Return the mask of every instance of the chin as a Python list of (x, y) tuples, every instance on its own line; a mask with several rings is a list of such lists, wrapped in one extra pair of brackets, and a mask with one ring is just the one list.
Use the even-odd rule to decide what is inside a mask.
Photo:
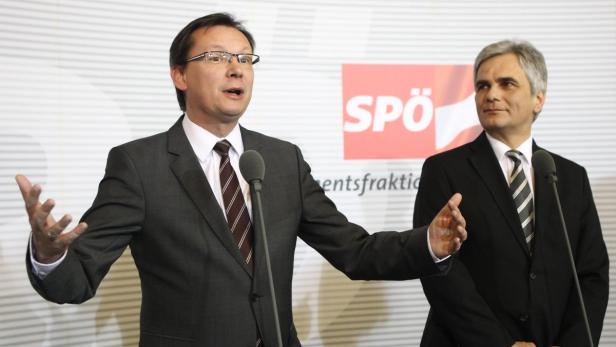
[(247, 105), (230, 105), (230, 107), (222, 108), (221, 110), (224, 114), (229, 116), (232, 117), (238, 117), (245, 113), (246, 108), (247, 110)]
[(495, 128), (499, 128), (505, 125), (506, 121), (506, 119), (504, 119), (495, 115), (496, 116), (484, 116), (479, 118), (479, 121), (481, 125), (484, 129)]
[(244, 112), (243, 110), (239, 111), (235, 111), (237, 112), (231, 111), (225, 112), (224, 117), (224, 119), (228, 121), (229, 122), (237, 122)]

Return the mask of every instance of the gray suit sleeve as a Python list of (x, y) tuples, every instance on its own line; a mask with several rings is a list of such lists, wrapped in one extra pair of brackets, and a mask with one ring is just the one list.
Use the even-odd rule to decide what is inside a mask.
[(130, 157), (118, 147), (109, 152), (105, 176), (100, 183), (96, 198), (92, 206), (81, 219), (88, 223), (88, 228), (69, 248), (65, 259), (42, 280), (32, 272), (29, 250), (26, 258), (28, 274), (35, 290), (46, 299), (58, 303), (81, 303), (94, 296), (100, 283), (115, 260), (119, 258), (129, 243), (133, 234), (141, 230), (141, 226), (144, 216), (144, 197), (137, 171)]
[(439, 273), (439, 269), (435, 264), (429, 252), (427, 245), (427, 226), (402, 232), (390, 231), (384, 231), (370, 234), (360, 226), (349, 222), (345, 216), (338, 211), (335, 205), (325, 194), (323, 190), (313, 178), (309, 165), (305, 162), (299, 149), (297, 147), (297, 168), (299, 176), (301, 190), (300, 194), (302, 203), (301, 210), (299, 236), (329, 261), (332, 265), (352, 279), (371, 280), (406, 280)]

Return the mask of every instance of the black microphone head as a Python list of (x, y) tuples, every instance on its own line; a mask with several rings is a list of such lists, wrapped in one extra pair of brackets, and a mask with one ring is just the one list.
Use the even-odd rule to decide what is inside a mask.
[(551, 155), (547, 151), (543, 150), (538, 150), (533, 153), (532, 158), (532, 162), (533, 168), (538, 177), (542, 177), (548, 179), (556, 176), (556, 170), (555, 163)]
[(247, 182), (258, 181), (262, 181), (264, 177), (265, 171), (265, 165), (262, 157), (257, 151), (253, 150), (246, 150), (240, 157), (239, 165), (241, 174)]

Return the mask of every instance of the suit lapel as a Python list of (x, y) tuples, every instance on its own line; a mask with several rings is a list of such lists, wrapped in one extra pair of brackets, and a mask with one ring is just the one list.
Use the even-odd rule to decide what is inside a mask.
[(492, 149), (484, 132), (471, 144), (471, 149), (472, 153), (469, 160), (491, 194), (494, 202), (498, 207), (519, 245), (530, 258), (530, 253), (524, 238), (519, 218), (516, 212), (516, 208), (508, 189), (508, 184), (504, 176)]
[(251, 276), (251, 272), (243, 260), (240, 252), (232, 236), (225, 218), (220, 207), (217, 202), (201, 166), (198, 161), (183, 130), (182, 117), (168, 130), (168, 150), (172, 157), (170, 161), (170, 168), (176, 177), (186, 193), (191, 199), (206, 221), (209, 226), (221, 243), (244, 270)]

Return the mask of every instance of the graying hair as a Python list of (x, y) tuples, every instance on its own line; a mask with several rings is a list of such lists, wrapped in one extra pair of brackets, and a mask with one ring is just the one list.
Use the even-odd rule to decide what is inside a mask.
[(511, 53), (515, 54), (518, 58), (519, 63), (526, 76), (529, 81), (532, 95), (536, 95), (539, 90), (546, 94), (547, 82), (547, 70), (543, 54), (539, 51), (529, 42), (525, 41), (505, 40), (493, 43), (483, 48), (476, 58), (474, 66), (474, 83), (477, 79), (477, 73), (480, 66), (484, 61), (495, 56)]

